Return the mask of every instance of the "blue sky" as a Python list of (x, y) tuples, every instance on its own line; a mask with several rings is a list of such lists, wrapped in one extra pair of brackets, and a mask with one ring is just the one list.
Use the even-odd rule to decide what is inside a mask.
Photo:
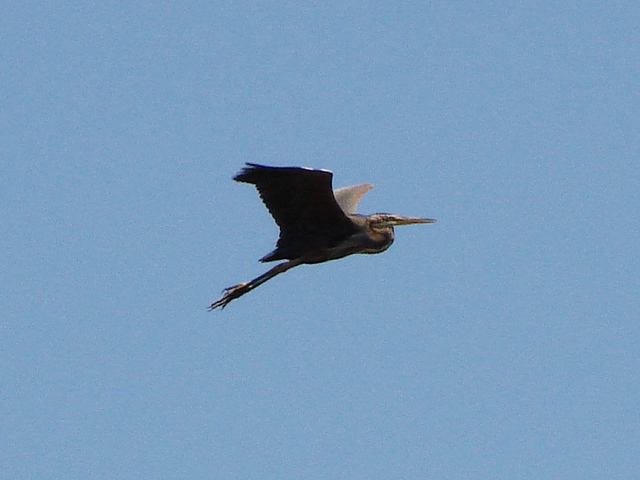
[[(513, 2), (32, 2), (5, 5), (0, 25), (1, 77), (0, 273), (2, 309), (0, 415), (4, 439), (0, 462), (4, 478), (131, 479), (217, 478), (430, 479), (544, 478), (563, 479), (636, 478), (640, 467), (640, 221), (640, 8), (632, 2), (551, 2), (529, 5)], [(301, 165), (334, 170), (335, 187), (373, 182), (359, 210), (438, 218), (436, 225), (398, 227), (394, 245), (385, 253), (296, 268), (215, 313), (205, 311), (222, 288), (255, 277), (267, 269), (256, 261), (272, 249), (278, 231), (252, 187), (230, 181), (245, 161), (275, 165)]]

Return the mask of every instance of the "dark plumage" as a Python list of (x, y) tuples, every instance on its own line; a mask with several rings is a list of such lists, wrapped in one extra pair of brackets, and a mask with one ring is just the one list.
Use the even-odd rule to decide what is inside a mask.
[(330, 248), (359, 231), (358, 227), (351, 221), (338, 205), (332, 190), (332, 172), (324, 170), (317, 170), (295, 167), (269, 167), (248, 163), (246, 167), (234, 177), (234, 180), (255, 185), (261, 197), (280, 229), (280, 236), (275, 250), (262, 258), (263, 262), (297, 258), (315, 249)]
[(261, 197), (280, 229), (280, 234), (275, 250), (263, 257), (262, 262), (287, 260), (253, 280), (225, 289), (223, 296), (210, 306), (210, 310), (220, 307), (224, 308), (230, 301), (241, 296), (277, 275), (298, 265), (324, 262), (357, 253), (379, 253), (387, 249), (394, 240), (394, 225), (421, 223), (434, 223), (432, 219), (406, 217), (382, 213), (366, 216), (356, 214), (355, 210), (360, 197), (372, 187), (367, 184), (332, 190), (332, 172), (298, 167), (273, 167), (247, 163), (247, 167), (235, 176), (234, 180), (255, 185)]

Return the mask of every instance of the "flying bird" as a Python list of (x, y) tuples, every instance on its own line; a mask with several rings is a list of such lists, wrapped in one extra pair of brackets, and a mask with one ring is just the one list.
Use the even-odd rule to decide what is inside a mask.
[(279, 274), (299, 265), (320, 263), (358, 253), (373, 254), (385, 251), (394, 241), (394, 226), (424, 223), (435, 223), (434, 219), (399, 216), (385, 213), (378, 213), (368, 216), (357, 214), (356, 210), (359, 200), (373, 186), (369, 184), (356, 185), (332, 190), (332, 171), (297, 167), (275, 167), (248, 163), (233, 179), (237, 181), (255, 185), (261, 198), (279, 227), (280, 233), (275, 250), (261, 258), (261, 262), (285, 260), (258, 277), (251, 280), (225, 289), (221, 298), (210, 305), (209, 310), (226, 307), (231, 301), (247, 293)]

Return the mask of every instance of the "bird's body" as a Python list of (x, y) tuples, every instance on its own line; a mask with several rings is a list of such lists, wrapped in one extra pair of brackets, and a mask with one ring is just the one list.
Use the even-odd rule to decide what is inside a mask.
[(225, 289), (224, 296), (210, 306), (211, 310), (220, 307), (224, 308), (230, 301), (250, 291), (276, 275), (301, 264), (313, 264), (341, 258), (352, 254), (361, 253), (373, 254), (385, 251), (394, 241), (393, 225), (420, 223), (434, 223), (432, 219), (404, 217), (382, 213), (366, 216), (355, 213), (359, 199), (373, 186), (366, 184), (332, 190), (332, 175), (331, 171), (294, 167), (271, 167), (249, 163), (233, 180), (255, 185), (261, 197), (280, 229), (280, 235), (275, 250), (263, 257), (262, 262), (287, 260), (251, 281)]
[(343, 239), (336, 245), (329, 248), (324, 248), (320, 256), (321, 260), (307, 263), (318, 263), (330, 260), (338, 259), (353, 254), (374, 254), (383, 252), (390, 247), (394, 240), (394, 231), (392, 225), (381, 225), (380, 223), (387, 214), (376, 214), (368, 217), (363, 215), (355, 214), (346, 216), (357, 228), (356, 232)]

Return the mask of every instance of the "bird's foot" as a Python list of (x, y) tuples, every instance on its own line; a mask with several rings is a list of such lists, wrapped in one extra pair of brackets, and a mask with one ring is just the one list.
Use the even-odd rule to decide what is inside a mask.
[(219, 307), (223, 310), (229, 302), (241, 296), (246, 293), (250, 290), (249, 286), (250, 282), (245, 282), (240, 284), (230, 287), (223, 289), (223, 295), (220, 299), (215, 302), (211, 304), (208, 310), (211, 311)]

